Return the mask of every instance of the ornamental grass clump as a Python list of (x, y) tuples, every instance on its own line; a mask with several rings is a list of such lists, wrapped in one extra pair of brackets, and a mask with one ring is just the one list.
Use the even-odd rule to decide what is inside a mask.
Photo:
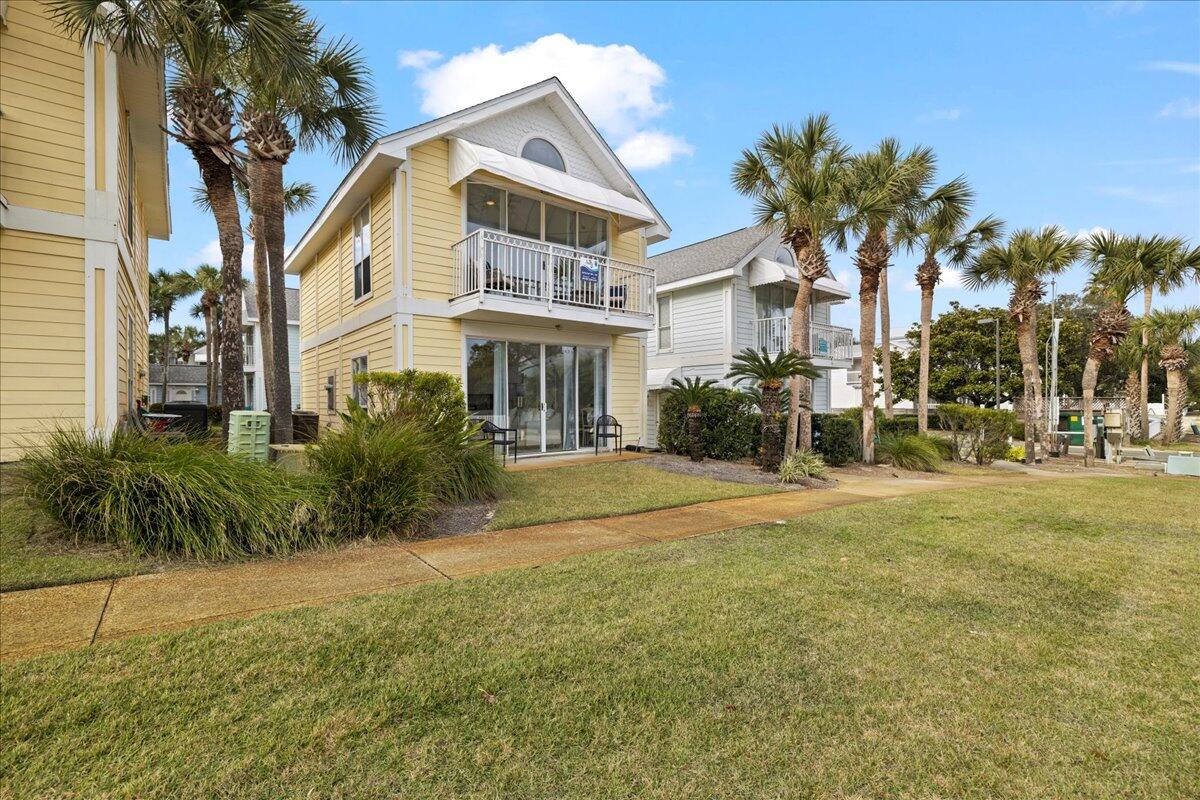
[(927, 437), (915, 435), (882, 434), (879, 439), (875, 452), (880, 462), (890, 464), (899, 468), (916, 471), (933, 472), (938, 470), (942, 460), (938, 447)]
[(58, 523), (77, 541), (112, 544), (137, 555), (219, 560), (249, 556), (286, 554), (320, 540), (313, 501), (307, 485), (273, 467), (223, 452), (206, 444), (150, 437), (138, 432), (122, 430), (93, 435), (75, 428), (55, 430), (43, 446), (33, 449), (22, 461), (18, 471), (28, 499)]
[(799, 450), (781, 461), (779, 475), (782, 483), (799, 483), (808, 478), (824, 480), (828, 479), (829, 473), (825, 462), (820, 454), (807, 450)]

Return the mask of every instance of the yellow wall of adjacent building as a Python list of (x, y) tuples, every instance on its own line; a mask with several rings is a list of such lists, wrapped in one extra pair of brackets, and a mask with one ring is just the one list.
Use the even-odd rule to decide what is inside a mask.
[[(343, 336), (305, 350), (301, 354), (302, 389), (301, 387), (302, 409), (320, 412), (322, 424), (331, 425), (338, 421), (338, 413), (346, 410), (346, 397), (352, 393), (352, 359), (366, 355), (368, 370), (394, 370), (394, 337), (390, 317), (359, 328)], [(329, 375), (334, 375), (334, 409), (328, 408), (326, 386)]]
[(0, 139), (0, 181), (6, 201), (13, 205), (79, 215), (84, 213), (84, 54), (78, 44), (61, 35), (41, 3), (8, 3), (7, 23), (0, 31), (0, 112)]
[(413, 296), (423, 298), (445, 300), (451, 297), (453, 284), (453, 246), (463, 235), (461, 195), (458, 186), (448, 188), (448, 143), (440, 138), (420, 145), (410, 151), (413, 217), (412, 226)]
[(79, 240), (0, 228), (0, 385), (0, 461), (19, 457), (22, 444), (33, 434), (53, 426), (56, 422), (82, 424), (85, 410), (85, 279), (83, 241)]
[(621, 423), (626, 443), (635, 443), (641, 436), (645, 401), (644, 378), (646, 366), (644, 340), (636, 336), (613, 336), (613, 346), (610, 360), (612, 369), (610, 413)]
[(461, 377), (463, 352), (463, 343), (461, 331), (461, 323), (457, 319), (429, 316), (415, 316), (413, 318), (412, 333), (413, 367), (417, 369), (446, 372)]

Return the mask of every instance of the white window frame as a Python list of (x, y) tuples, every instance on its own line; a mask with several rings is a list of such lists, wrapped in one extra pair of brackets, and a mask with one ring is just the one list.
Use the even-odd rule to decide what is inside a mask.
[(532, 140), (537, 139), (543, 140), (552, 146), (558, 154), (564, 165), (563, 174), (571, 175), (570, 165), (562, 147), (549, 136), (541, 133), (534, 133), (524, 138), (517, 150), (517, 155), (523, 159), (553, 169), (554, 168), (531, 159), (526, 159), (523, 153), (526, 147)]
[(367, 388), (354, 380), (358, 374), (369, 372), (369, 354), (364, 352), (351, 357), (350, 364), (351, 396), (364, 409), (368, 408), (369, 398)]
[[(673, 297), (669, 294), (658, 296), (656, 304), (656, 346), (657, 352), (672, 352), (673, 348)], [(667, 303), (666, 325), (663, 324), (662, 305), (663, 301)], [(667, 343), (665, 348), (662, 344), (662, 334), (665, 329), (667, 336)]]
[(545, 239), (546, 227), (545, 215), (547, 203), (576, 214), (575, 231), (575, 245), (570, 248), (586, 254), (597, 255), (579, 247), (579, 215), (584, 214), (605, 222), (605, 253), (599, 257), (612, 259), (614, 222), (609, 214), (585, 207), (571, 201), (551, 195), (539, 195), (535, 192), (512, 191), (504, 185), (483, 181), (466, 181), (467, 189), (461, 193), (463, 236), (469, 235), (469, 215), (468, 194), (470, 185), (480, 185), (489, 187), (503, 193), (505, 211), (503, 215), (504, 229), (495, 229), (484, 226), (479, 227), (488, 230), (492, 230), (519, 238), (529, 238), (509, 232), (507, 213), (508, 194), (513, 194), (540, 203), (539, 237), (535, 241), (550, 243)]
[[(353, 283), (354, 302), (359, 303), (371, 297), (373, 293), (373, 277), (371, 267), (371, 240), (372, 236), (371, 223), (371, 207), (369, 199), (354, 215), (352, 222), (352, 239)], [(360, 219), (365, 216), (365, 225), (360, 224)], [(365, 291), (360, 292), (360, 288), (365, 285)], [(361, 251), (362, 257), (358, 258)], [(365, 265), (365, 269), (359, 269)]]

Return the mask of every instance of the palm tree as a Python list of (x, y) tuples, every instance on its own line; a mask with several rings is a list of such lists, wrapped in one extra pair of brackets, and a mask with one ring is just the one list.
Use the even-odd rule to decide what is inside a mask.
[(921, 291), (919, 367), (917, 408), (919, 434), (926, 434), (928, 427), (929, 368), (933, 300), (935, 289), (941, 278), (940, 256), (945, 257), (952, 266), (960, 268), (968, 262), (978, 249), (998, 239), (1004, 223), (992, 215), (984, 218), (968, 229), (967, 225), (974, 194), (963, 178), (958, 177), (931, 192), (918, 207), (903, 216), (894, 233), (894, 246), (923, 252), (924, 257), (916, 272), (916, 281)]
[(929, 148), (914, 148), (904, 154), (896, 139), (884, 139), (875, 149), (853, 157), (846, 197), (849, 213), (842, 230), (840, 244), (844, 245), (845, 231), (851, 231), (862, 237), (854, 258), (860, 274), (860, 317), (863, 461), (869, 464), (874, 463), (874, 352), (876, 307), (880, 284), (891, 256), (891, 233), (904, 217), (917, 207), (928, 191), (935, 169), (935, 157)]
[(1153, 251), (1172, 247), (1168, 241), (1160, 237), (1122, 237), (1106, 231), (1091, 234), (1085, 243), (1091, 271), (1087, 292), (1101, 304), (1089, 337), (1088, 351), (1082, 376), (1084, 435), (1084, 465), (1091, 465), (1093, 458), (1093, 403), (1099, 371), (1104, 362), (1113, 358), (1130, 330), (1132, 316), (1126, 305), (1139, 288), (1135, 280), (1136, 270), (1130, 269), (1129, 263), (1155, 258)]
[(779, 353), (773, 359), (765, 347), (758, 351), (748, 348), (733, 357), (731, 370), (726, 377), (734, 379), (734, 385), (749, 381), (760, 391), (761, 431), (760, 462), (763, 472), (774, 472), (778, 470), (782, 457), (779, 439), (780, 392), (785, 382), (791, 379), (815, 379), (820, 374), (813, 366), (810, 358), (793, 350)]
[[(789, 126), (776, 126), (761, 136), (753, 149), (744, 150), (733, 169), (732, 182), (737, 191), (756, 200), (757, 223), (779, 226), (782, 240), (792, 248), (798, 267), (798, 289), (792, 313), (791, 349), (805, 357), (811, 353), (811, 306), (813, 283), (828, 273), (828, 262), (824, 244), (838, 228), (843, 184), (848, 163), (848, 150), (840, 141), (827, 115), (809, 116), (799, 131)], [(785, 453), (790, 455), (798, 445), (809, 449), (812, 438), (811, 416), (806, 402), (811, 393), (811, 379), (803, 377), (792, 382)]]
[(328, 143), (342, 162), (352, 163), (364, 154), (378, 135), (380, 119), (366, 63), (358, 48), (342, 38), (319, 46), (320, 27), (310, 23), (303, 27), (314, 55), (304, 71), (289, 74), (249, 72), (241, 122), (249, 155), (247, 172), (251, 212), (255, 225), (256, 257), (259, 239), (266, 247), (267, 275), (266, 287), (269, 291), (268, 316), (261, 316), (263, 329), (271, 328), (268, 345), (271, 349), (270, 380), (273, 438), (278, 443), (291, 443), (291, 406), (284, 273), (284, 221), (288, 205), (282, 169), (298, 146), (307, 149)]
[[(1140, 401), (1141, 394), (1140, 367), (1146, 350), (1141, 346), (1141, 337), (1126, 336), (1117, 349), (1115, 357), (1119, 367), (1127, 376), (1121, 391), (1126, 417), (1126, 426), (1124, 430), (1124, 439), (1129, 440), (1141, 436), (1143, 429)], [(1135, 318), (1131, 323), (1131, 330), (1138, 326), (1138, 322)]]
[(1154, 348), (1159, 357), (1158, 364), (1166, 371), (1165, 419), (1161, 434), (1161, 443), (1171, 444), (1179, 437), (1183, 411), (1187, 401), (1188, 385), (1189, 350), (1196, 345), (1192, 338), (1200, 327), (1200, 306), (1176, 310), (1153, 311), (1138, 321), (1137, 329), (1142, 333), (1149, 333), (1150, 346)]
[(171, 362), (172, 336), (170, 317), (176, 303), (181, 299), (194, 293), (196, 289), (193, 278), (185, 272), (171, 272), (160, 268), (150, 275), (149, 286), (149, 307), (151, 319), (162, 319), (164, 328), (162, 362), (162, 396), (164, 403), (167, 399), (168, 375)]
[(218, 310), (221, 303), (221, 275), (219, 269), (209, 264), (202, 264), (195, 268), (193, 278), (200, 293), (200, 299), (192, 310), (192, 316), (203, 318), (206, 355), (206, 392), (209, 404), (212, 405), (217, 392), (215, 386), (218, 374), (217, 354), (220, 348), (219, 339), (219, 327), (216, 323)]
[(194, 326), (190, 325), (174, 328), (174, 347), (183, 363), (189, 363), (197, 350), (204, 346), (206, 342), (204, 334)]
[(672, 378), (672, 388), (667, 391), (684, 405), (686, 410), (686, 423), (689, 441), (689, 455), (692, 461), (699, 462), (703, 460), (704, 454), (701, 423), (703, 406), (716, 382), (710, 379), (703, 380), (697, 377), (681, 379)]
[(1063, 272), (1079, 259), (1083, 252), (1083, 243), (1056, 226), (1048, 226), (1037, 232), (1025, 229), (1014, 232), (1006, 243), (989, 245), (967, 266), (962, 280), (969, 289), (978, 290), (1003, 284), (1010, 289), (1009, 316), (1015, 326), (1024, 382), (1023, 410), (1025, 421), (1025, 456), (1027, 464), (1039, 461), (1046, 438), (1038, 363), (1037, 330), (1037, 307), (1045, 292), (1044, 278)]
[(305, 12), (290, 0), (190, 0), (186, 2), (111, 0), (51, 0), (52, 13), (63, 30), (78, 41), (113, 41), (121, 54), (134, 60), (164, 61), (169, 69), (167, 96), (171, 126), (167, 133), (187, 148), (197, 164), (216, 223), (222, 259), (221, 371), (223, 422), (226, 432), (230, 412), (244, 407), (241, 300), (243, 236), (233, 178), (240, 168), (235, 143), (235, 97), (231, 89), (235, 68), (260, 73), (291, 74), (312, 59), (307, 40), (297, 34)]

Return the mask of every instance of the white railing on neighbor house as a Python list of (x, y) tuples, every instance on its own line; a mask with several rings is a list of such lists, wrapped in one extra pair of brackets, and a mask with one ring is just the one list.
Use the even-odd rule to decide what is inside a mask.
[[(811, 323), (810, 352), (814, 358), (848, 359), (852, 357), (850, 350), (853, 344), (853, 334), (850, 329), (821, 323)], [(791, 316), (758, 318), (755, 323), (755, 346), (758, 350), (765, 347), (772, 354), (791, 348)]]
[(495, 231), (479, 229), (453, 245), (454, 271), (454, 294), (455, 298), (481, 293), (488, 295), (533, 300), (553, 306), (569, 306), (650, 317), (654, 314), (655, 277), (651, 269), (583, 251)]
[(254, 366), (256, 363), (256, 350), (254, 344), (244, 343), (243, 356), (244, 366)]

